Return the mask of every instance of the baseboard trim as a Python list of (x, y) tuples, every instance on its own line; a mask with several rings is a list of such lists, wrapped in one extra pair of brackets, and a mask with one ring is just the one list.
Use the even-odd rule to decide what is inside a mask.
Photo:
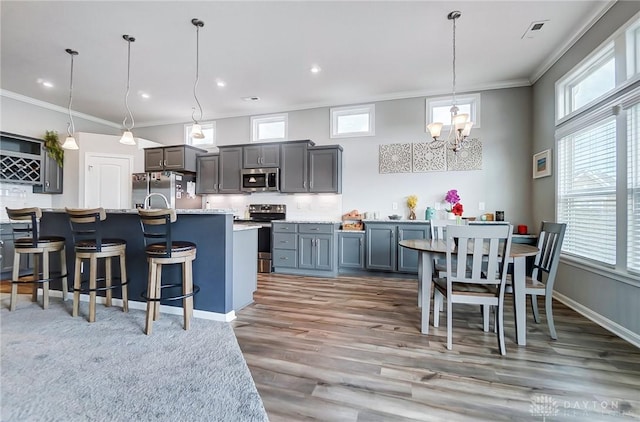
[(565, 305), (572, 309), (609, 331), (640, 349), (640, 335), (601, 315), (595, 312), (589, 308), (554, 290), (553, 297)]
[[(225, 314), (194, 309), (193, 312), (193, 317), (201, 319), (225, 322), (229, 322), (236, 319), (235, 311), (231, 311)], [(160, 313), (175, 315), (182, 315), (182, 308), (164, 305), (160, 305)], [(129, 309), (146, 310), (146, 302), (128, 300)], [(62, 291), (50, 290), (50, 297), (57, 297), (62, 298)], [(113, 298), (112, 302), (114, 306), (122, 306), (123, 303), (121, 299), (117, 298)], [(99, 296), (95, 299), (97, 304), (104, 304), (106, 301), (105, 297)], [(89, 295), (81, 294), (80, 299), (81, 302), (89, 302)], [(67, 296), (67, 300), (73, 300), (73, 294), (69, 293)], [(42, 296), (42, 289), (38, 289), (38, 296)]]

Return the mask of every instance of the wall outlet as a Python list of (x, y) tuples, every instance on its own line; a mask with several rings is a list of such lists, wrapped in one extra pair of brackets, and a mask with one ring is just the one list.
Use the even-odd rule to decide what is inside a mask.
[(392, 210), (397, 210), (398, 208), (398, 204), (397, 202), (393, 202), (392, 205)]
[(478, 208), (480, 211), (484, 211), (485, 209), (485, 203), (483, 202), (479, 202)]

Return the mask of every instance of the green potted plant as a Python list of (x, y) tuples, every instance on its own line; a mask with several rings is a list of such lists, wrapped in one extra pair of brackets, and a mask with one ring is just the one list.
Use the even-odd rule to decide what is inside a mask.
[(58, 133), (55, 131), (46, 131), (44, 138), (44, 147), (50, 157), (54, 159), (60, 167), (63, 167), (64, 157), (64, 151), (61, 146), (59, 142)]

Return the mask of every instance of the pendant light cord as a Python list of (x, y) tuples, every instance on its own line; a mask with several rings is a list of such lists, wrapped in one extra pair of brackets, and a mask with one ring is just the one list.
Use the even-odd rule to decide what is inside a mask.
[(452, 62), (453, 74), (452, 83), (453, 101), (453, 105), (456, 106), (456, 22), (457, 18), (453, 17), (453, 35), (452, 39), (453, 51), (453, 58)]
[(74, 57), (78, 52), (71, 49), (67, 49), (65, 50), (71, 57), (70, 83), (69, 92), (69, 97), (68, 110), (70, 121), (67, 125), (67, 130), (69, 137), (73, 137), (73, 133), (75, 132), (75, 128), (71, 111), (72, 102), (73, 82)]
[(195, 107), (192, 107), (192, 119), (194, 124), (198, 124), (198, 120), (201, 120), (203, 115), (202, 107), (198, 99), (196, 91), (199, 80), (199, 29), (204, 26), (204, 22), (194, 18), (191, 22), (196, 28), (196, 76), (193, 89), (193, 94), (199, 110), (199, 119), (195, 119)]
[[(123, 121), (123, 126), (127, 131), (131, 131), (135, 125), (134, 119), (128, 103), (128, 98), (130, 91), (130, 68), (131, 46), (131, 42), (135, 42), (135, 38), (128, 35), (123, 35), (123, 39), (125, 39), (128, 43), (128, 51), (127, 74), (127, 82), (125, 98), (125, 106), (127, 110), (128, 114)], [(127, 121), (128, 117), (131, 121), (131, 126), (127, 126)]]

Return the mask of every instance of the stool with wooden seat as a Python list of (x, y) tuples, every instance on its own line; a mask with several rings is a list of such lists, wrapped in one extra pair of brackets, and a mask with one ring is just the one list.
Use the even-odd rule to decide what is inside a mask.
[[(199, 287), (193, 285), (192, 268), (192, 263), (196, 256), (196, 244), (186, 241), (176, 241), (172, 239), (171, 224), (177, 220), (175, 209), (154, 209), (150, 210), (138, 209), (145, 242), (145, 248), (148, 264), (148, 289), (142, 296), (147, 302), (147, 309), (145, 329), (145, 334), (151, 334), (153, 321), (158, 320), (161, 300), (183, 300), (183, 307), (184, 329), (189, 330), (190, 320), (193, 313), (193, 296), (199, 291)], [(182, 282), (161, 284), (162, 273), (162, 265), (181, 264), (182, 268)], [(170, 289), (181, 287), (181, 294), (167, 294), (162, 298), (162, 289), (170, 293)]]
[[(125, 256), (126, 248), (126, 241), (122, 239), (107, 238), (103, 237), (102, 221), (106, 220), (106, 214), (103, 208), (87, 209), (74, 209), (66, 208), (74, 240), (75, 260), (74, 292), (72, 316), (77, 316), (79, 312), (80, 293), (89, 293), (89, 322), (94, 322), (96, 314), (96, 297), (98, 291), (105, 291), (105, 306), (112, 306), (112, 289), (121, 288), (122, 304), (123, 312), (128, 312), (128, 300), (126, 262)], [(81, 278), (82, 259), (89, 260), (89, 279), (84, 281)], [(120, 277), (112, 277), (112, 260), (115, 256), (119, 259)], [(105, 261), (105, 277), (98, 278), (98, 261), (103, 257)], [(99, 281), (104, 282), (104, 286), (97, 287)], [(88, 282), (88, 289), (82, 286)], [(114, 285), (113, 280), (118, 281)]]
[[(39, 230), (39, 222), (42, 216), (40, 208), (32, 207), (33, 208), (12, 209), (6, 208), (7, 215), (11, 223), (14, 246), (14, 260), (11, 284), (10, 311), (15, 310), (17, 301), (18, 283), (33, 283), (32, 301), (37, 301), (38, 284), (42, 284), (43, 294), (43, 309), (47, 309), (49, 302), (49, 281), (61, 280), (62, 286), (63, 302), (67, 298), (67, 274), (65, 244), (65, 238), (57, 236), (41, 236)], [(34, 260), (34, 267), (32, 276), (20, 277), (20, 260), (22, 254), (33, 254)], [(59, 252), (61, 270), (57, 272), (50, 272), (50, 256), (51, 252)], [(42, 273), (40, 273), (40, 255), (42, 259)]]

